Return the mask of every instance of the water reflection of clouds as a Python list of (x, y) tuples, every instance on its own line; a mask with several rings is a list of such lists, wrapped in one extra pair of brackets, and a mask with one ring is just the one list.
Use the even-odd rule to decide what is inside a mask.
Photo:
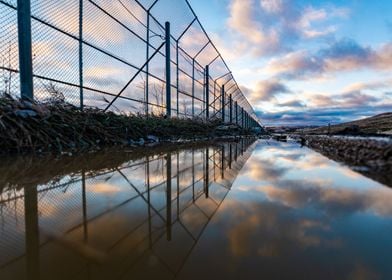
[(351, 215), (357, 212), (359, 213), (366, 212), (382, 216), (392, 216), (392, 206), (390, 202), (392, 198), (392, 192), (388, 189), (377, 189), (361, 190), (345, 189), (336, 187), (332, 187), (326, 184), (317, 184), (313, 182), (282, 180), (277, 185), (271, 186), (263, 186), (257, 189), (265, 194), (269, 200), (294, 208), (298, 208), (311, 206), (316, 209), (326, 211), (327, 214), (347, 214)]
[[(226, 236), (220, 241), (210, 241), (226, 247), (228, 258), (223, 259), (226, 264), (242, 271), (250, 267), (264, 275), (274, 271), (273, 276), (280, 275), (285, 279), (290, 274), (294, 278), (300, 274), (297, 269), (297, 265), (307, 263), (311, 266), (303, 270), (309, 275), (318, 276), (330, 273), (333, 266), (334, 276), (350, 279), (377, 279), (378, 270), (384, 273), (389, 270), (375, 260), (386, 247), (390, 248), (390, 238), (385, 229), (392, 219), (392, 194), (391, 190), (356, 173), (308, 149), (302, 149), (292, 144), (273, 144), (269, 145), (259, 145), (253, 157), (249, 160), (220, 211), (219, 218), (214, 221), (214, 228), (210, 230), (217, 236)], [(322, 172), (330, 172), (329, 176), (321, 177)], [(257, 259), (257, 264), (266, 264), (253, 266)], [(212, 253), (211, 258), (218, 257)]]
[[(392, 198), (392, 192), (378, 184), (318, 154), (307, 149), (300, 149), (292, 144), (282, 144), (284, 148), (275, 146), (260, 146), (254, 157), (246, 165), (244, 172), (247, 176), (241, 177), (244, 182), (238, 181), (241, 190), (256, 193), (262, 193), (264, 197), (273, 202), (282, 204), (289, 207), (296, 208), (311, 206), (315, 209), (322, 209), (328, 213), (333, 214), (340, 213), (365, 212), (383, 216), (392, 216), (392, 206), (389, 202)], [(329, 176), (321, 176), (327, 171)]]
[(339, 240), (331, 239), (323, 235), (331, 229), (326, 225), (321, 220), (299, 216), (284, 205), (271, 202), (267, 202), (262, 204), (258, 203), (244, 204), (240, 205), (232, 201), (224, 206), (233, 209), (241, 208), (241, 211), (235, 211), (233, 221), (241, 221), (240, 223), (234, 222), (228, 225), (228, 238), (231, 253), (236, 256), (240, 256), (244, 257), (254, 255), (266, 257), (277, 257), (291, 250), (303, 250), (309, 247), (321, 246), (328, 247), (335, 247), (340, 245)]

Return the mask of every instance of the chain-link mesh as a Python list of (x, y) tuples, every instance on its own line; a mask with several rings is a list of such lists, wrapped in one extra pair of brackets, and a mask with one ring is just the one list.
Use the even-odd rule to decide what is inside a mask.
[[(160, 0), (156, 1), (124, 0), (107, 1), (103, 0), (80, 0), (58, 1), (30, 0), (31, 4), (31, 30), (34, 98), (38, 100), (64, 100), (77, 106), (92, 106), (121, 113), (166, 114), (173, 116), (191, 118), (197, 117), (223, 119), (226, 123), (248, 124), (240, 120), (248, 115), (242, 114), (241, 107), (255, 122), (249, 126), (256, 125), (257, 118), (251, 106), (241, 91), (222, 56), (209, 37), (187, 0)], [(17, 0), (0, 0), (0, 56), (0, 91), (16, 96), (20, 96), (18, 56), (18, 13)], [(166, 93), (167, 76), (165, 44), (170, 43), (170, 98), (171, 112), (167, 110), (168, 101)], [(166, 22), (170, 22), (170, 38), (166, 37)], [(240, 118), (232, 118), (234, 111), (241, 112)], [(229, 96), (234, 101), (229, 103)], [(223, 95), (223, 85), (226, 91)]]

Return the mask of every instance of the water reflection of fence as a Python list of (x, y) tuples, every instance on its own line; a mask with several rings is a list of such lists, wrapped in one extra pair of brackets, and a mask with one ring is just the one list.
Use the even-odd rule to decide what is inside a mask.
[[(87, 172), (75, 177), (65, 177), (55, 185), (26, 187), (18, 193), (2, 193), (0, 205), (1, 212), (0, 265), (0, 279), (17, 279), (18, 274), (23, 275), (25, 263), (28, 275), (33, 279), (39, 275), (45, 275), (45, 279), (61, 279), (77, 275), (82, 278), (89, 274), (92, 279), (108, 278), (115, 279), (131, 274), (142, 277), (149, 259), (153, 258), (164, 271), (169, 279), (179, 272), (213, 216), (227, 195), (234, 180), (252, 152), (252, 140), (243, 140), (239, 143), (226, 144), (209, 148), (173, 152), (158, 156), (150, 156), (143, 159), (126, 163), (111, 170), (98, 173)], [(58, 247), (48, 236), (63, 236), (65, 243), (93, 248), (108, 257), (103, 267), (92, 266), (89, 257), (68, 257), (71, 253)], [(67, 269), (62, 271), (63, 267), (58, 265), (64, 262)]]
[(226, 122), (249, 127), (258, 125), (255, 113), (234, 78), (224, 59), (210, 38), (187, 0), (142, 0), (118, 0), (114, 1), (94, 0), (50, 1), (38, 0), (0, 0), (0, 15), (2, 28), (0, 32), (1, 77), (0, 90), (12, 94), (22, 93), (24, 97), (41, 99), (50, 98), (60, 98), (62, 93), (66, 100), (82, 107), (86, 105), (127, 112), (152, 113), (172, 115), (183, 117), (221, 118)]

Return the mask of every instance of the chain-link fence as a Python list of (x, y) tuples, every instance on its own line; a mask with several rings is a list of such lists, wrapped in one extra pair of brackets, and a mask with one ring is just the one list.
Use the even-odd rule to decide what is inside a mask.
[(78, 0), (60, 1), (38, 0), (0, 0), (0, 53), (1, 57), (0, 74), (0, 90), (11, 95), (33, 96), (38, 100), (64, 99), (77, 106), (92, 106), (118, 112), (152, 114), (191, 118), (223, 119), (227, 123), (235, 123), (245, 127), (259, 126), (257, 116), (238, 85), (225, 61), (203, 27), (187, 0)]

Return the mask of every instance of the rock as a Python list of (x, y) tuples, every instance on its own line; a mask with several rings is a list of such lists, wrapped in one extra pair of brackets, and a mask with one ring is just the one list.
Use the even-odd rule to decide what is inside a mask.
[(147, 142), (152, 143), (159, 143), (160, 141), (158, 137), (152, 135), (148, 135), (146, 138)]
[(46, 116), (50, 114), (50, 111), (46, 106), (38, 104), (33, 104), (31, 109), (35, 111), (41, 116)]
[(28, 109), (33, 109), (33, 105), (34, 107), (33, 103), (27, 100), (22, 100), (21, 103), (20, 103), (23, 108)]
[(38, 115), (37, 112), (36, 112), (32, 110), (17, 110), (14, 112), (16, 116), (24, 118), (35, 117)]
[(230, 127), (226, 125), (222, 125), (220, 126), (219, 126), (215, 129), (218, 130), (223, 131), (227, 131), (231, 128)]

